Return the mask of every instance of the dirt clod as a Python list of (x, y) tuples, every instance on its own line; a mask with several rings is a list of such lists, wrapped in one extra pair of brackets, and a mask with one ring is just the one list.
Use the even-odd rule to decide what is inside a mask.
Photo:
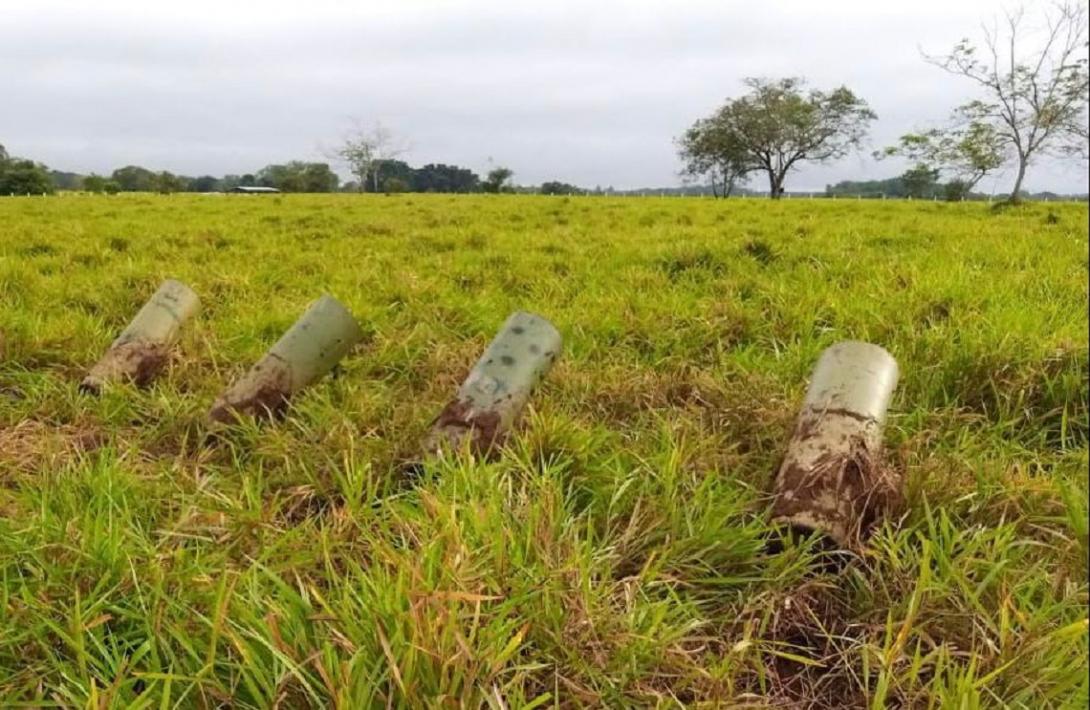
[(150, 384), (169, 361), (170, 357), (170, 349), (167, 345), (136, 340), (123, 343), (110, 348), (103, 357), (91, 370), (79, 386), (79, 390), (86, 394), (98, 395), (106, 383), (116, 381), (129, 381), (140, 387), (144, 387)]
[(427, 451), (434, 452), (443, 449), (459, 450), (468, 438), (470, 450), (476, 455), (486, 457), (493, 454), (502, 444), (506, 434), (500, 430), (501, 420), (499, 413), (488, 411), (475, 411), (467, 401), (456, 399), (447, 405), (432, 424), (426, 447)]
[(209, 413), (209, 417), (212, 421), (226, 424), (235, 422), (239, 415), (249, 415), (258, 418), (276, 419), (284, 414), (290, 399), (290, 373), (285, 366), (272, 365), (265, 367), (259, 364), (239, 382), (218, 398)]

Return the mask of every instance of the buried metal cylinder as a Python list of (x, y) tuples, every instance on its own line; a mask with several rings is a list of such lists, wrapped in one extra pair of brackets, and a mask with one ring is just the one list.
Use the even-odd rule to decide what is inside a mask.
[(428, 453), (456, 451), (467, 445), (475, 455), (488, 456), (501, 445), (521, 414), (535, 385), (550, 369), (560, 352), (563, 340), (556, 328), (544, 318), (530, 313), (517, 312), (509, 317), (459, 389), (456, 397), (442, 411), (432, 425), (424, 447)]
[(882, 429), (888, 407), (898, 379), (898, 367), (894, 358), (883, 348), (865, 342), (847, 341), (833, 345), (823, 352), (816, 366), (784, 460), (774, 480), (773, 520), (799, 533), (819, 532), (843, 549), (856, 549), (877, 521), (900, 502), (902, 494), (901, 476), (882, 463)]
[(243, 414), (264, 417), (279, 415), (285, 408), (292, 395), (328, 373), (363, 336), (359, 324), (342, 304), (330, 296), (324, 295), (311, 305), (295, 323), (243, 377), (237, 381), (216, 400), (209, 414), (211, 420), (226, 423)]
[(157, 290), (94, 366), (80, 384), (81, 391), (97, 395), (108, 382), (128, 380), (140, 386), (149, 384), (169, 360), (171, 348), (177, 340), (182, 326), (199, 311), (200, 299), (194, 291), (179, 281), (168, 279)]

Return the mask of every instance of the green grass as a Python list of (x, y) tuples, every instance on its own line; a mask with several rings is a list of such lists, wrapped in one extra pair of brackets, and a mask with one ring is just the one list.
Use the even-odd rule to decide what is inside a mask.
[[(0, 705), (91, 707), (549, 707), (553, 706), (1086, 707), (1088, 578), (1087, 206), (1038, 204), (994, 213), (981, 204), (439, 196), (130, 197), (0, 198)], [(803, 544), (773, 556), (765, 551), (767, 491), (814, 363), (822, 348), (847, 337), (881, 343), (898, 358), (903, 373), (886, 434), (889, 459), (906, 474), (908, 511), (879, 531), (865, 557), (838, 574), (809, 571), (817, 551)], [(566, 337), (564, 356), (537, 392), (519, 434), (497, 462), (435, 461), (413, 482), (397, 472), (505, 317), (520, 308), (551, 318)], [(298, 397), (284, 422), (240, 427), (208, 444), (204, 416), (217, 393), (257, 358), (323, 290), (347, 303), (368, 335), (339, 371)], [(77, 394), (78, 380), (163, 278), (187, 281), (205, 301), (168, 374), (146, 391), (121, 386), (96, 399)]]

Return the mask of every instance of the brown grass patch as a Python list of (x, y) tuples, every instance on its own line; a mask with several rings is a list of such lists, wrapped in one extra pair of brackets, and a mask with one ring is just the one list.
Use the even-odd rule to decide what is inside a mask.
[(85, 423), (52, 425), (38, 420), (29, 419), (12, 426), (0, 429), (0, 482), (4, 481), (5, 473), (33, 473), (60, 468), (102, 447), (107, 442), (107, 435), (96, 425)]

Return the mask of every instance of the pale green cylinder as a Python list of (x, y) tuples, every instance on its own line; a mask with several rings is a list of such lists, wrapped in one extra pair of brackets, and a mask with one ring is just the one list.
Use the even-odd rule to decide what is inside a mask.
[(229, 421), (235, 412), (259, 415), (279, 413), (286, 405), (291, 396), (327, 374), (363, 337), (359, 324), (342, 304), (328, 294), (319, 298), (246, 374), (217, 399), (210, 413), (212, 420)]
[(197, 294), (186, 285), (176, 280), (167, 279), (140, 310), (110, 347), (116, 347), (127, 342), (138, 341), (172, 344), (177, 341), (182, 325), (199, 311), (200, 300)]
[(520, 416), (534, 387), (549, 370), (559, 355), (562, 345), (561, 335), (548, 320), (530, 313), (517, 312), (509, 317), (495, 338), (475, 365), (454, 398), (433, 423), (425, 448), (432, 452), (460, 449), (468, 441), (471, 449), (478, 454), (488, 454), (501, 444)]
[(139, 311), (81, 383), (80, 390), (96, 394), (109, 382), (128, 379), (141, 386), (149, 383), (159, 372), (169, 359), (169, 351), (178, 339), (182, 326), (199, 311), (200, 299), (194, 291), (179, 281), (167, 279)]

